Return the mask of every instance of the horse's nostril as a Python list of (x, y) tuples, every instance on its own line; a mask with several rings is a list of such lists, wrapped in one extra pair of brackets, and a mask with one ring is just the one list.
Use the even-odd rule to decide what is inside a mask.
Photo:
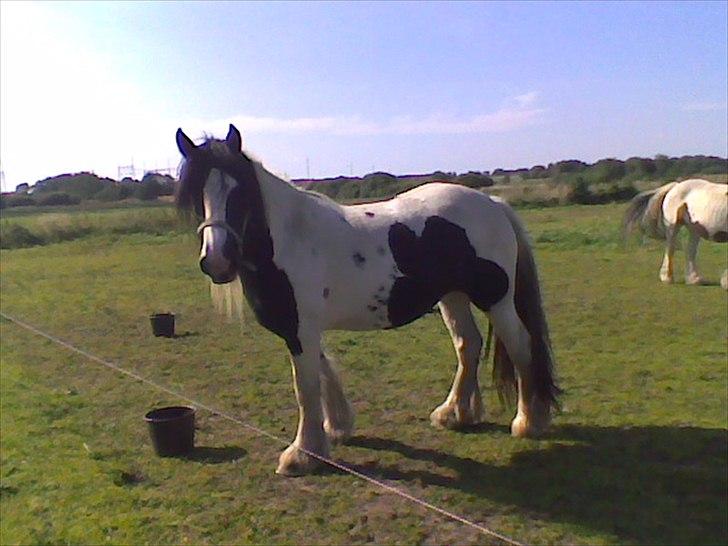
[(209, 276), (211, 274), (210, 273), (207, 268), (206, 262), (207, 262), (206, 258), (202, 258), (199, 263), (200, 265), (200, 267), (203, 273)]

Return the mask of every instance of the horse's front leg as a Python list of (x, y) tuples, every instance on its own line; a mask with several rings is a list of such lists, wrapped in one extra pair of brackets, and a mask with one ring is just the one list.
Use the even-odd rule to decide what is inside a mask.
[(313, 455), (328, 458), (330, 446), (323, 424), (320, 375), (322, 371), (321, 366), (321, 333), (317, 331), (309, 331), (300, 336), (302, 352), (291, 356), (295, 391), (299, 407), (299, 420), (297, 433), (294, 442), (280, 455), (277, 473), (288, 476), (298, 476), (311, 473), (323, 463)]

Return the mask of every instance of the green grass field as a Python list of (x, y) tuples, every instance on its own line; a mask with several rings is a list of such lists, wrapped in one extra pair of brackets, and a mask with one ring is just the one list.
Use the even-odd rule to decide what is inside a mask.
[[(727, 493), (728, 435), (727, 294), (716, 284), (727, 260), (726, 245), (702, 244), (698, 255), (702, 271), (716, 286), (662, 286), (657, 277), (662, 252), (659, 243), (621, 245), (617, 232), (624, 204), (522, 211), (522, 215), (534, 239), (561, 382), (565, 390), (563, 409), (547, 438), (537, 441), (510, 438), (507, 427), (513, 413), (502, 410), (483, 370), (488, 423), (468, 433), (436, 430), (429, 425), (428, 413), (445, 398), (456, 362), (450, 340), (437, 314), (395, 331), (328, 334), (326, 344), (339, 361), (345, 388), (357, 412), (356, 435), (347, 445), (335, 447), (332, 456), (384, 481), (517, 540), (537, 544), (725, 544), (728, 539)], [(494, 544), (499, 542), (346, 474), (332, 471), (295, 480), (273, 474), (282, 445), (204, 411), (198, 411), (197, 450), (187, 459), (155, 457), (141, 416), (152, 407), (181, 402), (2, 320), (0, 383), (0, 544), (280, 544), (390, 543), (395, 544)], [(103, 358), (289, 441), (295, 433), (297, 411), (284, 344), (251, 321), (240, 327), (213, 315), (206, 280), (197, 267), (197, 238), (158, 218), (168, 213), (131, 210), (110, 213), (74, 240), (0, 252), (1, 310)], [(169, 309), (177, 314), (177, 339), (152, 337), (147, 315)], [(149, 213), (157, 227), (114, 232), (106, 227), (136, 222)], [(21, 218), (30, 228), (45, 220), (32, 215)], [(81, 222), (73, 214), (63, 222)], [(685, 255), (677, 253), (681, 272)]]

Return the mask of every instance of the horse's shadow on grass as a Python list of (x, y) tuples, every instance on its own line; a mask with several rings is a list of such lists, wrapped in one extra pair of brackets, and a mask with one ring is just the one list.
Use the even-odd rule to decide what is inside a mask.
[[(373, 463), (356, 467), (360, 471), (387, 479), (411, 481), (422, 485), (458, 490), (469, 495), (516, 507), (536, 518), (577, 525), (615, 536), (620, 542), (650, 544), (724, 544), (728, 539), (727, 483), (728, 431), (724, 429), (705, 429), (690, 427), (639, 427), (627, 428), (566, 425), (555, 428), (543, 444), (534, 443), (534, 449), (516, 453), (508, 466), (495, 466), (428, 448), (415, 447), (396, 440), (362, 436), (353, 437), (347, 445), (368, 449), (397, 452), (407, 459), (400, 464), (388, 465)], [(483, 425), (479, 431), (508, 431), (507, 427)], [(427, 469), (422, 469), (422, 461), (429, 463)], [(438, 468), (447, 469), (446, 473), (438, 473)], [(406, 461), (420, 461), (413, 466)]]

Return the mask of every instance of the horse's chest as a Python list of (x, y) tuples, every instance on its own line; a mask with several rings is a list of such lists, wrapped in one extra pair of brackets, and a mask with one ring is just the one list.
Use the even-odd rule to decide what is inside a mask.
[(259, 323), (264, 327), (283, 338), (292, 354), (296, 355), (301, 353), (302, 349), (298, 334), (299, 319), (297, 305), (294, 295), (293, 288), (285, 271), (277, 268), (272, 261), (261, 263), (255, 271), (244, 271), (242, 275), (246, 298)]

